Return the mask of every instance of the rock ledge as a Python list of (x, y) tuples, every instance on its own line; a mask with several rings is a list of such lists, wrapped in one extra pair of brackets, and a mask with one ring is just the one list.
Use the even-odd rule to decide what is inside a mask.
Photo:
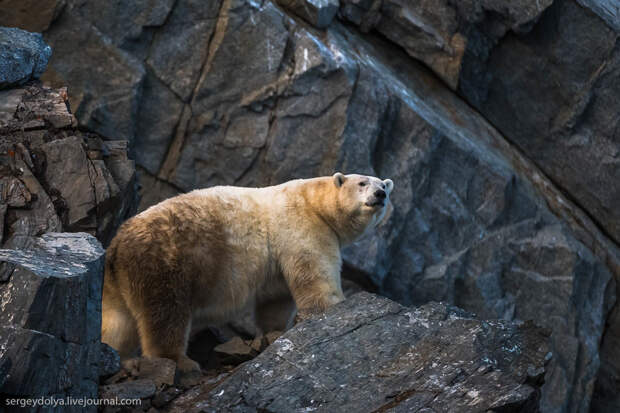
[(331, 309), (322, 317), (299, 324), (282, 336), (255, 359), (246, 363), (218, 384), (206, 383), (178, 397), (166, 408), (168, 412), (229, 411), (239, 412), (254, 411), (286, 412), (297, 411), (415, 411), (432, 406), (434, 411), (466, 412), (509, 409), (513, 411), (537, 411), (545, 363), (549, 358), (546, 332), (529, 322), (520, 324), (504, 321), (483, 321), (457, 308), (433, 302), (418, 308), (406, 308), (388, 299), (366, 293), (359, 293)]

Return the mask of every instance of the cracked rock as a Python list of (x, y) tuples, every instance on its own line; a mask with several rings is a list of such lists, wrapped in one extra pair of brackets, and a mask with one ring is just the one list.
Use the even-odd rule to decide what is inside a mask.
[(58, 88), (70, 85), (68, 92), (70, 101), (76, 117), (82, 126), (110, 140), (117, 139), (131, 140), (135, 132), (135, 122), (145, 69), (142, 63), (131, 55), (117, 48), (90, 23), (77, 14), (76, 10), (67, 8), (44, 35), (45, 39), (54, 50), (48, 69), (42, 79), (46, 84)]
[[(0, 284), (0, 370), (6, 369), (6, 374), (2, 374), (2, 392), (5, 397), (36, 397), (52, 395), (56, 397), (96, 398), (99, 376), (101, 312), (101, 302), (104, 250), (95, 238), (86, 233), (49, 233), (36, 240), (29, 250), (0, 250), (0, 261), (15, 266), (8, 280)], [(84, 411), (76, 409), (67, 411)]]
[(66, 88), (50, 89), (34, 83), (17, 89), (8, 90), (13, 97), (0, 106), (0, 188), (0, 217), (4, 231), (0, 232), (0, 244), (6, 248), (27, 248), (33, 239), (46, 232), (67, 230), (90, 232), (105, 244), (111, 239), (120, 223), (138, 207), (134, 162), (128, 159), (127, 141), (112, 140), (104, 141), (98, 136), (76, 130), (77, 121), (69, 110)]
[(493, 320), (480, 320), (458, 308), (436, 303), (427, 304), (419, 308), (407, 308), (387, 299), (367, 293), (359, 293), (330, 309), (322, 317), (301, 323), (283, 335), (255, 359), (245, 363), (217, 385), (205, 384), (174, 400), (164, 411), (171, 412), (261, 411), (280, 412), (303, 411), (353, 411), (357, 412), (390, 411), (404, 412), (430, 408), (436, 411), (464, 412), (479, 411), (537, 411), (544, 368), (548, 355), (548, 333), (532, 324)]

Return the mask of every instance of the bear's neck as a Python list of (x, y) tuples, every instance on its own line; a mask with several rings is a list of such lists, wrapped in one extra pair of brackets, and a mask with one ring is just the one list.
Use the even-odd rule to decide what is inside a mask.
[(304, 187), (303, 198), (307, 208), (330, 228), (338, 238), (341, 247), (349, 244), (355, 240), (365, 228), (360, 229), (357, 221), (348, 216), (344, 209), (339, 205), (338, 188), (334, 185), (332, 177), (326, 177), (322, 178), (316, 178), (308, 181)]

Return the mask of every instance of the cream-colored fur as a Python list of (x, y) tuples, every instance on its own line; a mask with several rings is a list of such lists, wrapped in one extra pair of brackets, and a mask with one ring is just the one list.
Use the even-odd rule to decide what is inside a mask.
[(334, 176), (292, 181), (276, 186), (261, 188), (247, 188), (224, 186), (198, 190), (169, 199), (148, 209), (123, 224), (108, 250), (104, 284), (102, 340), (126, 355), (135, 350), (139, 341), (144, 355), (173, 358), (178, 362), (181, 369), (194, 369), (198, 365), (184, 355), (192, 326), (224, 323), (234, 318), (249, 301), (264, 302), (291, 294), (301, 316), (322, 311), (343, 299), (340, 277), (341, 263), (340, 248), (356, 239), (381, 221), (389, 204), (393, 181), (360, 175), (343, 175), (338, 173)]

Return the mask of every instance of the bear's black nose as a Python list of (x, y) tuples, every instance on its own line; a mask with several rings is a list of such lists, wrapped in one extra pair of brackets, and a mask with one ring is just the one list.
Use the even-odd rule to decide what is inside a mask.
[(384, 190), (378, 189), (380, 190), (375, 191), (374, 195), (378, 198), (383, 199), (387, 198), (386, 197), (386, 192)]

